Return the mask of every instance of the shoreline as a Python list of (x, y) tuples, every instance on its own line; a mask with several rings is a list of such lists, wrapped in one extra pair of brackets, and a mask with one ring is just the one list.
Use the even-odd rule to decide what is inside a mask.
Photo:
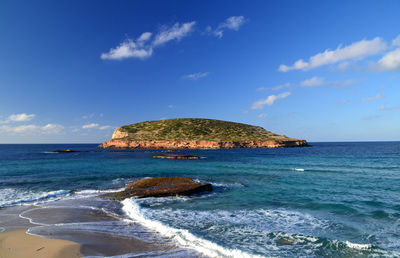
[(8, 258), (17, 257), (34, 257), (49, 258), (53, 257), (68, 258), (84, 257), (80, 251), (82, 249), (80, 244), (72, 241), (50, 238), (45, 238), (28, 234), (26, 229), (20, 229), (1, 233), (0, 234), (0, 257)]
[[(139, 255), (158, 254), (156, 255), (179, 254), (186, 251), (175, 243), (148, 229), (143, 226), (131, 221), (127, 221), (122, 217), (117, 217), (102, 210), (103, 205), (122, 205), (118, 202), (100, 199), (96, 197), (83, 198), (81, 199), (62, 200), (48, 203), (42, 206), (35, 205), (23, 206), (8, 206), (0, 209), (0, 232), (0, 253), (1, 258), (39, 257), (43, 258), (58, 257), (62, 258), (92, 256)], [(82, 207), (85, 203), (93, 207)]]

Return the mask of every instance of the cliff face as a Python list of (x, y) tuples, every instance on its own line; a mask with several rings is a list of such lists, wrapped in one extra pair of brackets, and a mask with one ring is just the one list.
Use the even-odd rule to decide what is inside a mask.
[(117, 128), (114, 132), (112, 136), (112, 139), (119, 139), (128, 137), (130, 135), (127, 132), (121, 131), (121, 128)]
[(102, 148), (121, 148), (144, 149), (200, 149), (243, 148), (264, 148), (295, 147), (308, 146), (307, 141), (278, 135), (270, 132), (260, 127), (224, 121), (205, 119), (173, 119), (159, 121), (145, 122), (117, 128), (113, 134), (112, 139), (99, 146)]

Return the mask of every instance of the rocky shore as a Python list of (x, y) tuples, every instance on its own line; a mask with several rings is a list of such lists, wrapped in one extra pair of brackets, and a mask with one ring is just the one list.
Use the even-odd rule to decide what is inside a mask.
[(235, 141), (220, 142), (216, 141), (201, 141), (169, 140), (141, 141), (136, 141), (121, 139), (112, 139), (99, 146), (101, 148), (118, 148), (125, 149), (129, 148), (134, 149), (219, 149), (242, 148), (269, 148), (292, 147), (298, 147), (309, 146), (305, 140), (280, 140), (258, 141), (235, 142)]

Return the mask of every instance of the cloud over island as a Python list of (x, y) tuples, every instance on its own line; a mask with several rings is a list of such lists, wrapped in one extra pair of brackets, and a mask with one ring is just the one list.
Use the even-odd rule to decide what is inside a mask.
[[(147, 32), (142, 33), (137, 39), (128, 38), (126, 39), (116, 47), (112, 48), (107, 52), (101, 54), (100, 58), (104, 60), (120, 60), (130, 58), (145, 59), (152, 56), (155, 48), (159, 47), (171, 41), (179, 41), (188, 36), (195, 30), (196, 21), (190, 21), (192, 22), (181, 23), (177, 22), (171, 26), (163, 25), (157, 33)], [(207, 27), (206, 34), (214, 35), (219, 38), (222, 38), (226, 30), (238, 31), (242, 25), (247, 21), (243, 16), (231, 16), (221, 23), (214, 29), (210, 26)]]
[(356, 42), (344, 47), (340, 45), (334, 50), (327, 49), (323, 52), (322, 52), (310, 57), (308, 61), (304, 61), (303, 59), (299, 59), (291, 65), (280, 65), (278, 70), (281, 72), (287, 72), (291, 70), (302, 70), (304, 71), (313, 69), (322, 66), (336, 63), (349, 60), (357, 60), (362, 59), (369, 56), (381, 53), (387, 49), (387, 44), (381, 37), (377, 37), (371, 40), (363, 40)]
[(264, 99), (262, 99), (253, 103), (251, 107), (251, 109), (263, 109), (265, 105), (270, 106), (272, 106), (276, 100), (283, 99), (291, 95), (291, 92), (285, 92), (277, 95), (271, 95)]
[(195, 80), (197, 80), (201, 78), (207, 77), (210, 73), (208, 72), (199, 72), (197, 73), (187, 74), (181, 77), (184, 79)]
[(193, 31), (196, 21), (184, 23), (183, 24), (177, 23), (170, 27), (166, 26), (162, 26), (161, 30), (152, 39), (153, 33), (149, 32), (144, 32), (135, 40), (129, 38), (122, 42), (118, 47), (112, 48), (106, 53), (101, 53), (101, 59), (116, 60), (120, 60), (128, 58), (135, 58), (144, 59), (150, 57), (153, 53), (153, 49), (163, 45), (170, 41), (174, 40), (179, 41), (183, 38), (189, 35), (191, 31)]

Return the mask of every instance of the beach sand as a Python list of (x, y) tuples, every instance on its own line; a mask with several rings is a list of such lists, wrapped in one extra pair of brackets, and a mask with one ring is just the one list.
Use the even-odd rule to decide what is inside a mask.
[(0, 233), (0, 258), (14, 258), (36, 257), (47, 258), (54, 257), (67, 258), (82, 257), (82, 254), (80, 252), (81, 245), (77, 243), (71, 241), (55, 239), (51, 239), (30, 235), (26, 233), (27, 229), (23, 229), (2, 233)]
[[(0, 208), (0, 245), (0, 258), (11, 257), (70, 257), (93, 256), (111, 256), (129, 254), (139, 254), (160, 253), (179, 254), (182, 250), (172, 242), (158, 236), (139, 225), (135, 223), (125, 222), (98, 209), (82, 208), (81, 205), (95, 206), (96, 200), (61, 200), (56, 203), (48, 204), (45, 208), (33, 205), (19, 206)], [(110, 201), (100, 200), (107, 205)], [(33, 235), (26, 234), (27, 228)], [(130, 237), (123, 234), (126, 230)], [(51, 206), (59, 203), (60, 206)]]

